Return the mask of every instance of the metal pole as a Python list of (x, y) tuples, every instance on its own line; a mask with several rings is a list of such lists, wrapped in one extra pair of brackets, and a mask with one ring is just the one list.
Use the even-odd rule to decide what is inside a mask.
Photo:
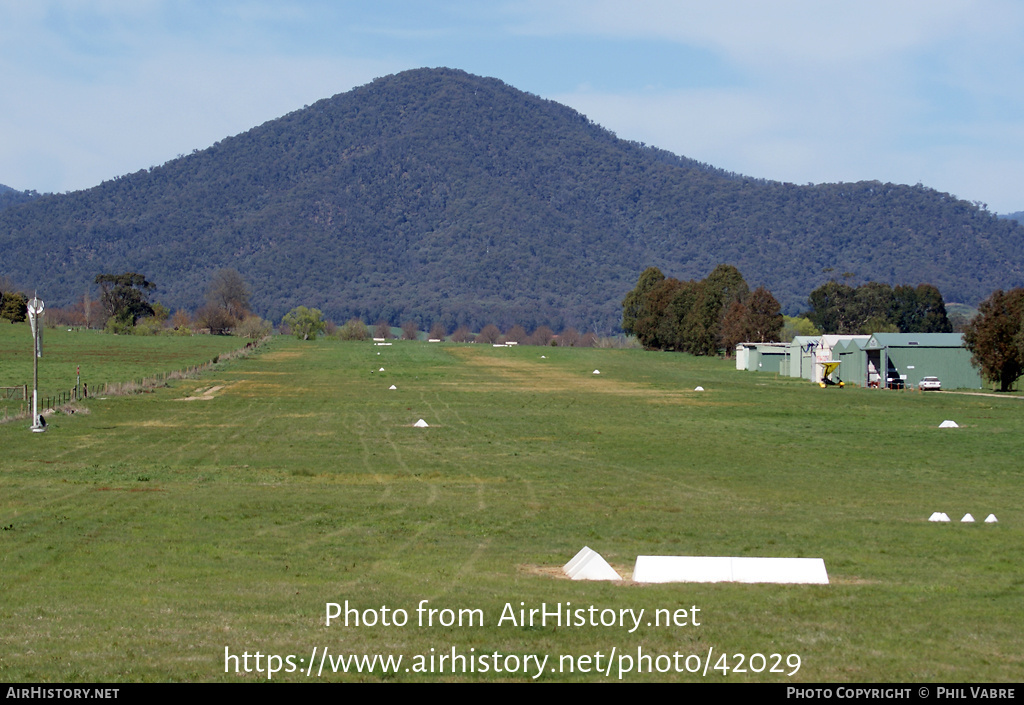
[(32, 409), (32, 430), (35, 431), (39, 428), (38, 417), (38, 358), (36, 354), (36, 331), (33, 331), (33, 386)]
[(35, 296), (28, 304), (28, 315), (33, 336), (33, 392), (32, 415), (32, 432), (40, 433), (45, 431), (45, 425), (40, 420), (38, 405), (38, 359), (41, 355), (41, 348), (40, 341), (43, 322), (42, 317), (44, 309), (44, 303)]

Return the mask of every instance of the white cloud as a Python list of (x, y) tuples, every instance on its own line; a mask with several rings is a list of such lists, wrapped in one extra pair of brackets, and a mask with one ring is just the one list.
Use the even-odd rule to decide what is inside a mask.
[(734, 0), (712, 3), (701, 0), (635, 0), (629, 4), (611, 0), (526, 0), (513, 4), (519, 32), (542, 35), (586, 34), (619, 39), (654, 38), (715, 49), (754, 68), (768, 68), (779, 63), (805, 62), (823, 63), (876, 62), (893, 53), (940, 41), (970, 26), (982, 27), (985, 13), (997, 10), (1017, 15), (1021, 12), (1005, 2), (976, 3), (965, 0), (922, 0), (895, 2), (888, 0), (864, 0), (854, 3), (823, 3), (818, 0), (789, 0), (777, 3), (760, 0)]
[(741, 1), (710, 3), (643, 0), (629, 4), (556, 0), (516, 5), (531, 18), (518, 29), (549, 36), (584, 35), (620, 39), (659, 39), (707, 49), (739, 74), (727, 87), (697, 91), (636, 91), (614, 94), (583, 89), (556, 97), (627, 138), (641, 140), (720, 167), (754, 176), (799, 182), (872, 179), (922, 183), (974, 200), (986, 188), (1000, 209), (1024, 207), (1024, 196), (1015, 195), (999, 180), (1020, 170), (1024, 100), (1018, 89), (1024, 65), (1024, 53), (1018, 39), (1024, 26), (1024, 5), (1002, 1), (869, 2), (847, 3)]

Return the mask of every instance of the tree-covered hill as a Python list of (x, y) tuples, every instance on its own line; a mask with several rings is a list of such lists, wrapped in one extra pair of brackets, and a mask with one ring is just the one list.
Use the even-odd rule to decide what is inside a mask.
[(0, 211), (10, 206), (31, 201), (40, 195), (34, 191), (19, 191), (3, 184), (0, 184)]
[(809, 292), (830, 278), (851, 271), (850, 283), (936, 284), (947, 301), (979, 302), (997, 287), (1024, 286), (1024, 228), (931, 189), (873, 182), (800, 186), (736, 176), (663, 151), (626, 142), (567, 107), (521, 92), (499, 81), (447, 69), (420, 69), (382, 78), (157, 167), (121, 177), (85, 191), (43, 197), (0, 211), (0, 272), (58, 306), (79, 298), (99, 273), (140, 272), (158, 286), (155, 298), (172, 308), (196, 308), (214, 271), (233, 266), (249, 280), (255, 312), (276, 319), (298, 304), (316, 307), (338, 322), (354, 314), (371, 321), (417, 319), (423, 328), (440, 319), (451, 331), (456, 324), (549, 325), (608, 331), (619, 326), (622, 300), (648, 265), (680, 279), (705, 277), (719, 262), (737, 266), (752, 287), (766, 285), (789, 313), (804, 309)]

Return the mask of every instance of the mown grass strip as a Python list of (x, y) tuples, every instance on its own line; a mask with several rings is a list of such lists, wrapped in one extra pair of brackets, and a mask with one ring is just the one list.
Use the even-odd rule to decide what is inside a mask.
[[(0, 613), (0, 680), (260, 680), (264, 675), (224, 673), (224, 650), (308, 656), (314, 644), (341, 653), (431, 654), (430, 649), (574, 656), (616, 653), (796, 653), (803, 661), (797, 675), (709, 672), (708, 680), (865, 681), (1003, 681), (1020, 679), (1024, 618), (1018, 610), (1024, 573), (1017, 559), (1023, 515), (1016, 503), (1022, 418), (1017, 400), (863, 390), (822, 390), (808, 383), (735, 371), (728, 362), (633, 350), (505, 349), (403, 342), (390, 346), (276, 338), (267, 351), (148, 394), (94, 402), (89, 416), (56, 418), (42, 438), (10, 426), (0, 427), (0, 527)], [(627, 574), (637, 554), (823, 557), (833, 583), (827, 587), (751, 585), (641, 585), (570, 582), (557, 569), (585, 544)], [(497, 623), (507, 606), (521, 603), (643, 610), (701, 607), (701, 627), (612, 627)], [(325, 604), (347, 600), (361, 610), (441, 608), (482, 610), (485, 626), (324, 626)], [(335, 680), (527, 680), (523, 674), (332, 674)], [(999, 516), (997, 525), (926, 522), (934, 510)], [(701, 680), (691, 673), (630, 674), (629, 680)], [(543, 680), (598, 680), (594, 672), (544, 673)], [(961, 429), (937, 429), (945, 417), (959, 421)], [(297, 671), (274, 679), (304, 680)]]

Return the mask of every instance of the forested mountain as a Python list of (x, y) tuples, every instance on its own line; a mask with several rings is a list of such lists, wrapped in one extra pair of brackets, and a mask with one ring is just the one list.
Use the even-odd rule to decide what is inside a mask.
[(26, 202), (38, 197), (40, 195), (34, 191), (27, 191), (21, 192), (0, 183), (0, 210), (10, 206)]
[(998, 217), (1002, 219), (1006, 219), (1013, 220), (1019, 222), (1024, 223), (1024, 211), (1013, 212), (1015, 213), (1004, 214), (1000, 214)]
[(233, 266), (250, 282), (254, 311), (276, 320), (297, 304), (316, 307), (338, 322), (357, 314), (369, 321), (417, 319), (423, 328), (440, 319), (450, 331), (458, 324), (572, 325), (585, 330), (610, 331), (621, 323), (621, 301), (648, 265), (680, 279), (703, 278), (720, 262), (737, 266), (752, 287), (765, 285), (790, 313), (805, 309), (810, 290), (847, 271), (850, 284), (871, 280), (895, 284), (934, 283), (948, 301), (978, 302), (997, 287), (1024, 286), (1024, 228), (931, 189), (874, 182), (801, 186), (736, 176), (663, 151), (624, 141), (569, 108), (519, 91), (499, 81), (447, 69), (420, 69), (382, 78), (157, 167), (121, 177), (85, 191), (45, 196), (0, 211), (0, 272), (57, 306), (71, 303), (102, 273), (139, 272), (158, 286), (155, 298), (171, 308), (196, 308), (214, 271)]

